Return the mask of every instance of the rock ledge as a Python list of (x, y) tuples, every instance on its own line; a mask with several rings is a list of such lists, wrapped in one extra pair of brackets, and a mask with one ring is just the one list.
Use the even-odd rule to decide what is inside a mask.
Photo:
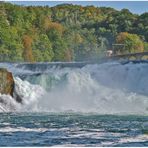
[(0, 68), (0, 93), (2, 94), (11, 95), (13, 98), (14, 87), (15, 83), (14, 82), (13, 76), (11, 72), (7, 71), (8, 70), (4, 68)]

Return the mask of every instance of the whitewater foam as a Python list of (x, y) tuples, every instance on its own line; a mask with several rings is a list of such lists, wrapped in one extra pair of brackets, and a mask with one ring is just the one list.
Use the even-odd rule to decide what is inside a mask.
[(19, 132), (45, 132), (49, 130), (46, 128), (31, 128), (19, 127), (16, 128), (15, 126), (14, 128), (12, 127), (6, 126), (8, 127), (0, 128), (0, 132), (5, 133)]
[[(90, 112), (94, 112), (100, 114), (148, 114), (148, 63), (136, 64), (131, 63), (123, 65), (119, 63), (106, 63), (104, 64), (99, 64), (87, 65), (82, 68), (69, 68), (49, 67), (49, 70), (46, 66), (46, 71), (41, 71), (43, 72), (37, 75), (35, 74), (40, 71), (40, 66), (36, 71), (32, 71), (25, 66), (25, 74), (29, 69), (29, 74), (23, 80), (19, 78), (20, 72), (16, 73), (15, 70), (15, 92), (21, 97), (23, 101), (21, 105), (14, 101), (14, 99), (9, 96), (4, 95), (0, 95), (1, 100), (9, 100), (7, 104), (13, 104), (15, 109), (12, 109), (6, 105), (5, 106), (1, 103), (0, 107), (0, 111), (26, 111), (49, 112), (63, 112), (67, 111), (82, 112), (86, 113)], [(11, 68), (12, 72), (14, 71), (15, 67), (23, 73), (24, 66), (21, 70), (21, 66), (18, 65)]]
[(0, 112), (7, 112), (16, 111), (20, 109), (20, 104), (18, 102), (17, 103), (15, 99), (8, 95), (0, 94)]

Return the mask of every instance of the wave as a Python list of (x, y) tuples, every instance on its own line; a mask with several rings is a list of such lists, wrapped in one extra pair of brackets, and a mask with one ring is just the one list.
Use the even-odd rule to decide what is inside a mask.
[(0, 128), (0, 133), (8, 133), (12, 132), (10, 133), (15, 132), (45, 132), (49, 130), (46, 128), (31, 128), (19, 127), (15, 128), (17, 127), (12, 128), (14, 127), (7, 126), (7, 127)]

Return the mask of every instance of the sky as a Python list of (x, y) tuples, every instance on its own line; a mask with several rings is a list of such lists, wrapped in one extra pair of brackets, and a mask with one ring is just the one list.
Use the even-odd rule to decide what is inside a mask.
[(145, 12), (148, 12), (148, 1), (78, 1), (74, 0), (76, 1), (11, 1), (11, 3), (22, 5), (29, 6), (29, 5), (38, 6), (38, 5), (43, 6), (47, 5), (51, 7), (56, 5), (65, 3), (72, 4), (76, 4), (84, 6), (93, 5), (99, 7), (110, 7), (114, 8), (118, 10), (120, 10), (124, 8), (129, 9), (132, 13), (141, 14)]

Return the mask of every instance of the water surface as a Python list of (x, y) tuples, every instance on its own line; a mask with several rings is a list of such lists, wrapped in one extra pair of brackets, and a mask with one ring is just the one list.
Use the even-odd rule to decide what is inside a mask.
[(148, 146), (148, 116), (140, 116), (132, 115), (128, 116), (108, 115), (85, 114), (75, 113), (0, 113), (0, 146)]

